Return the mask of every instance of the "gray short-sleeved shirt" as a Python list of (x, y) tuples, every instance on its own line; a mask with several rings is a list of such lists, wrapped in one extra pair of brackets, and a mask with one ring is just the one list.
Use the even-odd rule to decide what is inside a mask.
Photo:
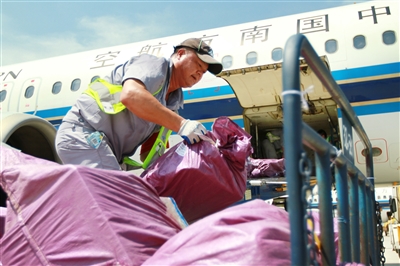
[[(82, 94), (78, 99), (76, 103), (66, 115), (62, 121), (78, 124), (83, 124), (83, 126), (91, 127), (98, 131), (105, 133), (107, 141), (114, 153), (118, 161), (122, 160), (124, 156), (131, 156), (141, 144), (154, 132), (159, 129), (158, 125), (139, 118), (127, 109), (115, 115), (109, 115), (102, 112), (99, 108), (95, 100), (86, 94)], [(176, 111), (183, 106), (183, 96), (182, 89), (179, 89), (170, 94), (167, 101), (165, 100), (169, 84), (170, 75), (173, 70), (171, 62), (164, 58), (160, 58), (150, 55), (144, 54), (142, 55), (133, 57), (124, 64), (117, 67), (112, 71), (111, 75), (104, 78), (109, 82), (115, 84), (122, 84), (125, 80), (133, 78), (141, 81), (149, 92), (163, 105), (172, 110)], [(160, 92), (154, 95), (160, 88), (162, 86)]]

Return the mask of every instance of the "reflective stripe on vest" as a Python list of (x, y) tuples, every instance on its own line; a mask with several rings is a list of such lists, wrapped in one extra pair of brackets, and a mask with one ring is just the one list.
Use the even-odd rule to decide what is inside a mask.
[(151, 164), (165, 153), (166, 148), (167, 150), (168, 139), (172, 132), (173, 131), (165, 128), (166, 127), (161, 127), (158, 135), (151, 149), (143, 163), (138, 162), (134, 160), (129, 157), (124, 157), (123, 162), (126, 164), (131, 166), (131, 169), (141, 169), (139, 168), (147, 169), (150, 164)]
[[(97, 103), (99, 107), (104, 113), (111, 114), (117, 114), (127, 108), (120, 101), (120, 97), (122, 89), (122, 85), (115, 85), (108, 82), (102, 79), (98, 78), (96, 80), (89, 84), (88, 89), (82, 93), (84, 93), (92, 97)], [(156, 92), (151, 95), (156, 96), (162, 89), (164, 84), (163, 83)]]

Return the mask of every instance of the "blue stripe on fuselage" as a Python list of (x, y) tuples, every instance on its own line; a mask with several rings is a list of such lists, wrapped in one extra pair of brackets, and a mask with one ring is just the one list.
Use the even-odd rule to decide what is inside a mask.
[[(400, 102), (391, 102), (389, 103), (373, 104), (369, 105), (359, 106), (353, 106), (353, 108), (357, 116), (368, 115), (380, 114), (387, 113), (396, 112), (400, 112)], [(342, 119), (342, 113), (341, 109), (338, 109), (338, 117)]]
[(345, 84), (341, 84), (340, 87), (346, 96), (350, 103), (369, 101), (396, 98), (400, 98), (400, 77), (391, 78), (375, 80), (359, 82)]
[(394, 74), (399, 73), (400, 71), (400, 62), (396, 62), (394, 63), (386, 64), (370, 66), (357, 68), (347, 69), (342, 70), (332, 71), (332, 75), (335, 80), (338, 81), (346, 80), (351, 79), (364, 78), (383, 75)]
[(34, 114), (45, 119), (55, 117), (63, 117), (71, 108), (71, 106), (68, 107), (54, 108), (53, 109), (39, 110), (35, 112), (25, 112), (28, 114)]
[(185, 101), (186, 100), (190, 100), (206, 98), (218, 96), (230, 95), (234, 93), (232, 89), (228, 84), (224, 86), (211, 87), (207, 88), (190, 90), (186, 90), (183, 92)]
[[(400, 61), (395, 63), (373, 66), (363, 67), (351, 69), (332, 71), (332, 75), (336, 81), (341, 81), (349, 79), (365, 78), (369, 77), (376, 76), (391, 74), (396, 74), (400, 72)], [(188, 90), (184, 91), (184, 100), (191, 100), (207, 98), (234, 94), (234, 92), (228, 84), (224, 86), (219, 86), (200, 89)], [(380, 83), (389, 83), (388, 86), (393, 87), (396, 83), (398, 87), (399, 81), (397, 77), (392, 79), (386, 79), (374, 81), (369, 81), (359, 82), (347, 84), (342, 84), (340, 88), (348, 90), (354, 90), (360, 86), (365, 86), (376, 87)], [(351, 91), (352, 98), (358, 98), (356, 97), (352, 96), (356, 94)], [(364, 84), (369, 82), (376, 83), (374, 84)], [(391, 98), (392, 96), (387, 97), (382, 98)]]
[(222, 116), (231, 116), (242, 115), (243, 109), (238, 102), (237, 98), (227, 98), (229, 99), (224, 99), (204, 101), (191, 103), (184, 105), (184, 109), (179, 110), (179, 114), (184, 117), (188, 119), (195, 120), (199, 120), (203, 119), (214, 118)]
[[(229, 85), (190, 90), (183, 91), (185, 100), (191, 100), (192, 102), (186, 103), (183, 110), (178, 111), (184, 118), (195, 120), (210, 119), (222, 116), (233, 116), (242, 115), (243, 110), (235, 96), (233, 91)], [(364, 81), (342, 84), (340, 86), (344, 93), (351, 103), (360, 102), (366, 102), (376, 100), (381, 100), (400, 97), (400, 77), (388, 78), (368, 81)], [(388, 64), (335, 71), (331, 72), (336, 81), (342, 81), (348, 79), (367, 78), (370, 76), (375, 76), (400, 73), (400, 62)], [(399, 102), (386, 103), (353, 107), (358, 115), (376, 114), (391, 112), (399, 112)], [(70, 107), (57, 108), (38, 111), (34, 114), (50, 121), (58, 124), (60, 118), (66, 114)], [(225, 99), (214, 99), (220, 96), (225, 96)], [(28, 112), (30, 115), (34, 112)]]

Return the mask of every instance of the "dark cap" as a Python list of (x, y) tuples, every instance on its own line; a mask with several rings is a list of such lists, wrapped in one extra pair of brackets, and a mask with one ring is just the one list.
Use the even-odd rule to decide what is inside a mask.
[(182, 42), (182, 43), (175, 47), (175, 51), (180, 48), (184, 47), (193, 49), (196, 53), (199, 58), (204, 62), (208, 64), (208, 71), (215, 75), (219, 74), (222, 70), (223, 68), (222, 64), (215, 59), (213, 57), (213, 51), (210, 46), (205, 43), (202, 39), (195, 38), (191, 38)]

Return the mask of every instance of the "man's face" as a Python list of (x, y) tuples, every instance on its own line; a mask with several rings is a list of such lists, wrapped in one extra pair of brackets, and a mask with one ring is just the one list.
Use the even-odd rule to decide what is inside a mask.
[(203, 75), (208, 69), (208, 64), (199, 59), (195, 52), (189, 49), (182, 49), (178, 51), (177, 59), (178, 59), (175, 65), (175, 71), (176, 77), (179, 81), (180, 87), (190, 88), (191, 87), (200, 81)]

